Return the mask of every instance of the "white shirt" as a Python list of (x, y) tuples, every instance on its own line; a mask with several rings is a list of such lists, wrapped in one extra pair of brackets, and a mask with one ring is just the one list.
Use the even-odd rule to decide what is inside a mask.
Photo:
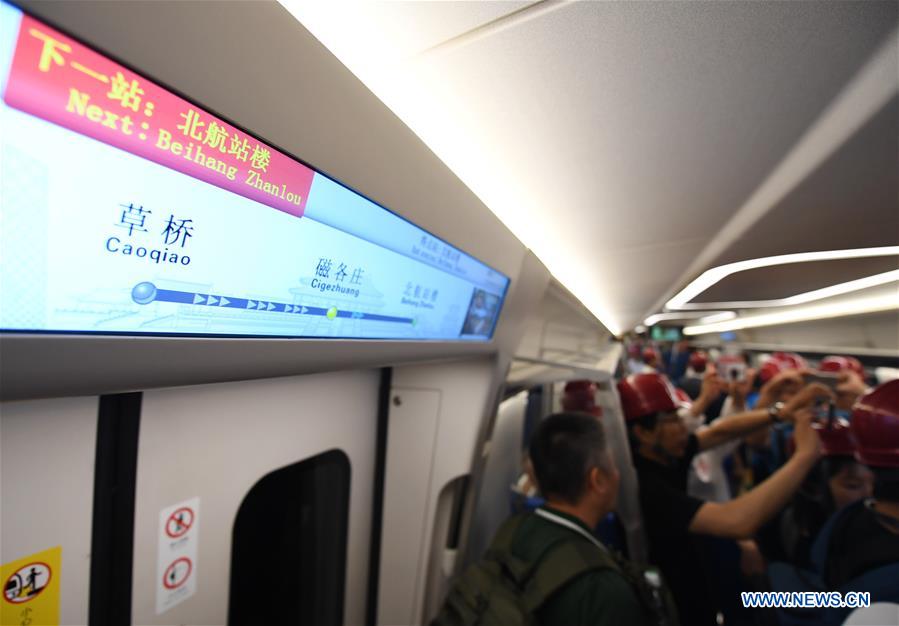
[[(723, 467), (723, 462), (726, 457), (733, 453), (740, 444), (741, 440), (737, 439), (700, 453), (695, 456), (688, 476), (688, 495), (707, 501), (718, 502), (726, 502), (732, 498), (727, 477)], [(720, 416), (709, 425), (702, 425), (696, 428), (696, 432), (701, 432), (720, 420), (724, 420), (739, 412), (734, 408), (732, 400), (729, 396), (723, 404)]]

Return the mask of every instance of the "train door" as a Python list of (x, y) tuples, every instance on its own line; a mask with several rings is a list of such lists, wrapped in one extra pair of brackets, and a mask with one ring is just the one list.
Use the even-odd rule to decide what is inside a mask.
[(201, 623), (206, 624), (250, 624), (273, 623), (359, 624), (365, 621), (379, 381), (379, 371), (354, 371), (149, 391), (143, 394), (135, 497), (133, 622), (141, 624)]

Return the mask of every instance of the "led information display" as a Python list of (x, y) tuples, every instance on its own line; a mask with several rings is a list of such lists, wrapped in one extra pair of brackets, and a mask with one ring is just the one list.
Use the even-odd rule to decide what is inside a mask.
[(3, 97), (0, 118), (3, 175), (0, 190), (0, 328), (6, 331), (444, 340), (490, 340), (510, 281), (504, 275), (218, 117), (5, 3), (0, 5), (0, 67)]

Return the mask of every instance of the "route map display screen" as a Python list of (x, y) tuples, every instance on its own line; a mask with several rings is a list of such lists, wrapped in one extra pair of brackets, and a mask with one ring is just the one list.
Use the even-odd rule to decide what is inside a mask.
[(4, 2), (0, 6), (0, 159), (0, 328), (4, 331), (87, 333), (486, 341), (491, 339), (509, 283), (509, 278), (286, 154)]

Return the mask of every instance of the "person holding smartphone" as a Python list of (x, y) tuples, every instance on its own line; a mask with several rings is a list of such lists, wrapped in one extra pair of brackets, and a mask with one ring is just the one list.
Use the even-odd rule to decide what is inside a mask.
[[(783, 508), (819, 457), (819, 440), (811, 425), (813, 404), (818, 397), (831, 397), (831, 391), (820, 385), (808, 385), (787, 402), (780, 402), (735, 416), (690, 435), (678, 412), (680, 405), (674, 389), (666, 377), (658, 374), (637, 374), (619, 381), (618, 388), (632, 444), (639, 483), (640, 501), (649, 542), (650, 562), (657, 564), (670, 584), (679, 610), (681, 623), (700, 626), (716, 624), (717, 607), (711, 596), (713, 586), (703, 566), (703, 549), (696, 536), (707, 535), (735, 539), (751, 539), (761, 526)], [(795, 421), (797, 451), (784, 466), (750, 492), (728, 502), (705, 502), (687, 494), (688, 471), (696, 454), (742, 437), (780, 420)]]

